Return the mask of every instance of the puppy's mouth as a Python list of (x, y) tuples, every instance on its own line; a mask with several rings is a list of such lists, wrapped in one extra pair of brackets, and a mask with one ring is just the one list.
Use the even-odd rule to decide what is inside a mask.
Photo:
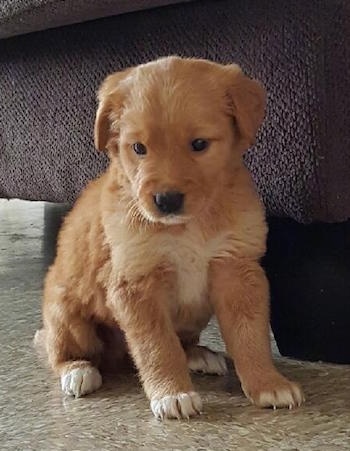
[(141, 205), (140, 207), (140, 211), (143, 216), (150, 222), (155, 223), (161, 223), (165, 225), (177, 225), (184, 224), (190, 221), (191, 217), (190, 215), (182, 214), (171, 214), (161, 215), (155, 214), (147, 209)]
[(190, 216), (186, 215), (180, 215), (171, 214), (157, 218), (157, 221), (163, 223), (161, 224), (169, 225), (173, 225), (184, 224), (188, 222), (191, 218)]

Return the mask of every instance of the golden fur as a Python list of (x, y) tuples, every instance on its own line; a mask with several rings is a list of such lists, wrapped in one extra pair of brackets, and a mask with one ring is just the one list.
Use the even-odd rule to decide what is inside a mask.
[[(264, 253), (267, 230), (263, 208), (249, 174), (242, 162), (242, 154), (253, 142), (264, 115), (265, 91), (259, 83), (246, 77), (237, 65), (224, 66), (203, 60), (168, 57), (109, 76), (101, 86), (95, 126), (95, 142), (98, 149), (107, 150), (111, 161), (107, 172), (87, 187), (66, 219), (59, 236), (57, 256), (46, 277), (43, 308), (44, 338), (50, 365), (61, 377), (63, 391), (77, 396), (96, 390), (102, 382), (97, 368), (106, 358), (118, 360), (128, 351), (132, 356), (155, 415), (159, 417), (186, 417), (194, 415), (201, 409), (200, 398), (193, 390), (188, 368), (191, 356), (210, 352), (197, 346), (200, 333), (215, 312), (229, 355), (233, 360), (245, 394), (255, 403), (262, 406), (293, 407), (304, 400), (300, 388), (279, 374), (272, 363), (269, 339), (268, 283), (259, 262)], [(174, 190), (186, 194), (183, 214), (163, 215), (155, 208), (154, 193)], [(196, 137), (209, 140), (209, 148), (202, 152), (192, 152), (191, 143)], [(136, 142), (142, 142), (148, 150), (145, 156), (136, 155), (131, 146)]]

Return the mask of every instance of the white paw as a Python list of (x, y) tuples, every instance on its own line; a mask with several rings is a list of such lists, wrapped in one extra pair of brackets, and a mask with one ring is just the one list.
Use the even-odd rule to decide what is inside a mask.
[(187, 356), (188, 360), (188, 366), (191, 371), (196, 372), (201, 372), (207, 374), (225, 375), (227, 372), (227, 366), (224, 353), (217, 353), (205, 347), (200, 346), (196, 346), (188, 350)]
[(250, 386), (246, 386), (242, 383), (242, 388), (247, 397), (255, 404), (261, 407), (281, 408), (286, 407), (290, 409), (301, 405), (305, 399), (302, 390), (298, 384), (290, 381), (281, 375), (277, 373), (264, 380), (263, 377), (256, 378)]
[(151, 400), (151, 409), (156, 418), (163, 420), (167, 418), (171, 419), (175, 418), (180, 419), (188, 419), (193, 416), (200, 415), (202, 407), (202, 402), (200, 397), (198, 393), (194, 392), (190, 392), (188, 393), (180, 393), (176, 395), (172, 395), (166, 396), (160, 399), (155, 399)]
[(268, 391), (260, 393), (258, 404), (263, 407), (273, 407), (273, 409), (287, 407), (292, 410), (295, 407), (300, 407), (305, 400), (304, 396), (300, 388), (295, 384), (290, 384), (290, 387), (286, 388), (277, 389), (272, 392), (268, 392)]
[(72, 396), (79, 397), (93, 392), (97, 390), (102, 384), (102, 378), (100, 372), (96, 368), (92, 367), (84, 367), (80, 368), (75, 368), (69, 371), (61, 376), (61, 383), (62, 391), (66, 394)]

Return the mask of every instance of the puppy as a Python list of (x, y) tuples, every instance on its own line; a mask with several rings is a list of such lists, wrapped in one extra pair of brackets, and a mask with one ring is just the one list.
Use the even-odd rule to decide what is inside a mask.
[(95, 125), (95, 143), (98, 150), (108, 150), (110, 161), (108, 171), (87, 187), (66, 219), (59, 236), (57, 256), (46, 277), (43, 307), (44, 338), (50, 366), (60, 376), (63, 393), (77, 397), (97, 390), (102, 382), (99, 367), (106, 358), (118, 360), (128, 352), (134, 361), (154, 415), (160, 418), (188, 418), (201, 412), (202, 403), (191, 382), (189, 370), (223, 374), (226, 370), (225, 359), (206, 348), (198, 346), (199, 336), (214, 313), (217, 317), (227, 350), (233, 361), (245, 394), (256, 406), (293, 407), (302, 403), (303, 395), (299, 386), (279, 374), (272, 362), (269, 338), (269, 286), (259, 262), (264, 253), (267, 229), (263, 209), (249, 174), (242, 162), (243, 152), (254, 143), (256, 133), (263, 120), (266, 94), (261, 84), (246, 77), (237, 65), (220, 65), (204, 60), (169, 57), (110, 75), (101, 86)]

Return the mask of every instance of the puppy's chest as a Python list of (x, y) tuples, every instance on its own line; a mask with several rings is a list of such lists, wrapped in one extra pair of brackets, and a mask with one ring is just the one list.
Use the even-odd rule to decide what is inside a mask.
[(170, 267), (173, 275), (172, 282), (172, 288), (169, 294), (169, 300), (173, 309), (182, 312), (192, 310), (194, 311), (202, 309), (209, 303), (208, 298), (209, 266), (212, 259), (222, 256), (222, 250), (230, 248), (230, 243), (227, 239), (227, 234), (219, 234), (211, 239), (207, 240), (197, 228), (194, 227), (189, 229), (181, 235), (172, 235), (165, 233), (157, 237), (154, 242), (148, 254), (155, 253), (154, 261), (167, 264), (165, 265)]
[(208, 283), (209, 265), (211, 260), (222, 256), (229, 251), (230, 241), (227, 237), (227, 233), (219, 235), (207, 241), (198, 229), (192, 228), (179, 235), (173, 235), (169, 233), (159, 233), (155, 235), (147, 235), (127, 237), (112, 248), (113, 267), (115, 271), (128, 280), (135, 280), (140, 276), (152, 276), (152, 272), (156, 271), (157, 267), (164, 265), (170, 270), (172, 281), (168, 298), (174, 308), (199, 305), (208, 302)]
[(173, 301), (177, 304), (181, 304), (184, 306), (192, 306), (205, 301), (207, 297), (208, 279), (208, 269), (211, 256), (207, 244), (200, 237), (189, 234), (183, 236), (178, 238), (174, 238), (168, 242), (168, 248), (163, 257), (167, 260), (171, 266), (174, 273), (174, 285)]

